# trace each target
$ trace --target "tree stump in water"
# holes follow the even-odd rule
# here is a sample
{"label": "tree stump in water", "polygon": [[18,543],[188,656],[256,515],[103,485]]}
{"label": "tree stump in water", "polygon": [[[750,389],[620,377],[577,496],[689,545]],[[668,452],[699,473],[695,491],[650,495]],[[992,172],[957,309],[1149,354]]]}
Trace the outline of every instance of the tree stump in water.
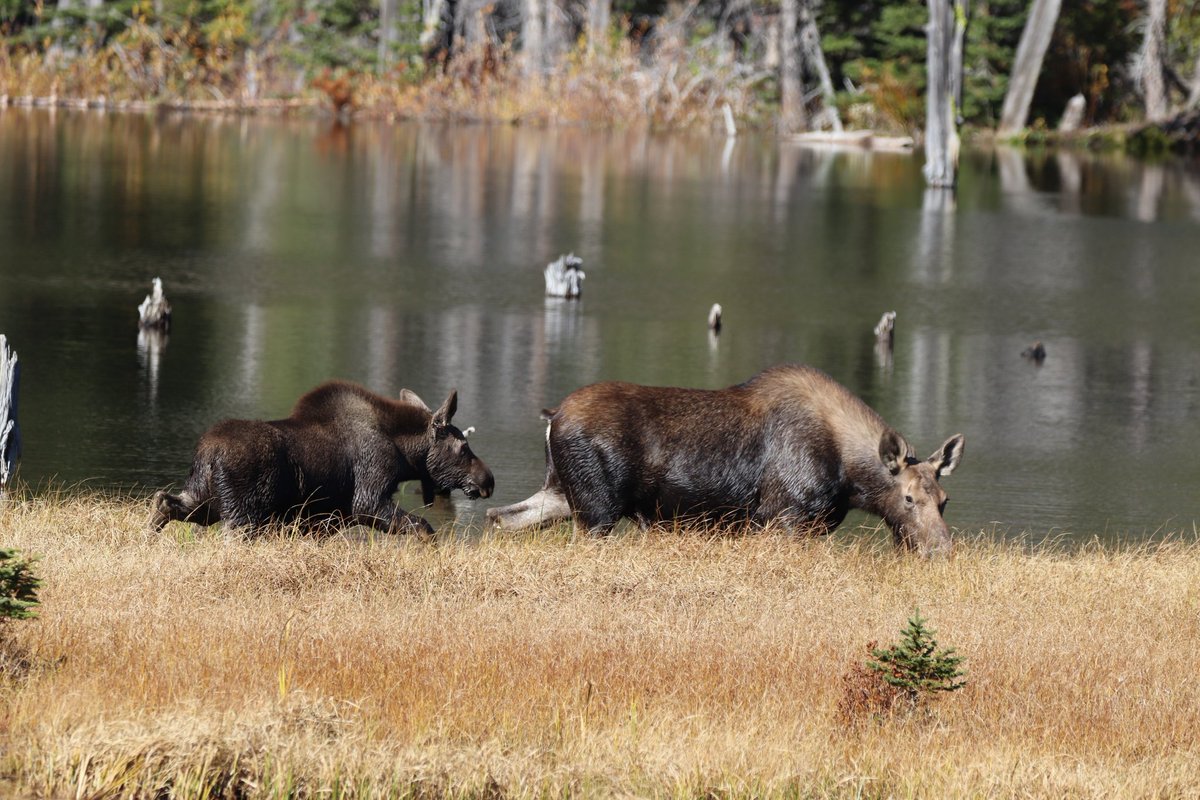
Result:
{"label": "tree stump in water", "polygon": [[581,293],[581,285],[585,275],[581,268],[583,261],[571,252],[546,266],[544,272],[546,295],[551,297],[578,298]]}
{"label": "tree stump in water", "polygon": [[155,277],[152,283],[152,291],[138,307],[139,317],[139,327],[144,330],[151,329],[165,332],[169,330],[171,318],[171,306],[164,296],[161,278]]}

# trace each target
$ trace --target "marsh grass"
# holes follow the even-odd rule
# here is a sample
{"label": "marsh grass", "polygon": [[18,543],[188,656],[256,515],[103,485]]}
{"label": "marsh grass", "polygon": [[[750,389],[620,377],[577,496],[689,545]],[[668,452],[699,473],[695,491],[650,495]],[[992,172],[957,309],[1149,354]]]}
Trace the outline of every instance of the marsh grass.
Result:
{"label": "marsh grass", "polygon": [[[794,537],[775,532],[736,536],[670,531],[630,532],[607,538],[576,537],[567,526],[544,534],[440,536],[431,541],[338,534],[313,540],[285,530],[246,540],[174,524],[157,536],[145,532],[146,504],[123,497],[65,493],[16,498],[0,510],[0,545],[36,555],[43,584],[39,617],[3,629],[0,793],[47,796],[408,797],[653,796],[1182,796],[1200,787],[1195,741],[1200,714],[1200,546],[1181,542],[1129,548],[1028,549],[981,536],[961,542],[951,560],[928,562],[895,554],[880,536]],[[872,641],[889,642],[915,606],[965,660],[971,683],[931,705],[929,713],[849,724],[839,709],[847,676]]]}
{"label": "marsh grass", "polygon": [[775,103],[771,75],[735,64],[713,44],[685,44],[682,21],[673,19],[663,23],[664,39],[654,60],[646,60],[635,45],[615,37],[590,53],[583,43],[562,58],[555,68],[532,78],[523,71],[520,54],[505,44],[480,45],[447,63],[403,64],[382,75],[369,70],[303,71],[294,62],[268,47],[258,53],[252,77],[245,53],[199,56],[173,45],[146,24],[137,24],[110,44],[65,59],[0,42],[0,104],[90,106],[139,110],[170,109],[232,113],[292,113],[341,111],[355,117],[441,121],[482,121],[540,126],[566,125],[605,128],[643,127],[655,130],[724,130],[723,107],[727,104],[742,127],[767,125],[773,118]]}

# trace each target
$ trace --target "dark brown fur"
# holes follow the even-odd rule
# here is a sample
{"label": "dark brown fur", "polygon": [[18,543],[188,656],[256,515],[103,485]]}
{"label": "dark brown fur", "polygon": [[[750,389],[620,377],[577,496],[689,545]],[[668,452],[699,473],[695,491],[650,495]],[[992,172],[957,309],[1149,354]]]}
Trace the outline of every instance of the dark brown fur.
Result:
{"label": "dark brown fur", "polygon": [[931,553],[949,548],[949,531],[941,513],[946,501],[937,479],[952,472],[962,455],[963,436],[953,436],[926,461],[917,461],[906,441],[869,407],[826,374],[803,365],[785,365],[766,370],[742,384],[718,391],[652,387],[616,382],[593,384],[570,394],[557,409],[548,411],[547,474],[543,490],[524,502],[490,511],[488,516],[504,527],[521,527],[570,514],[591,530],[607,531],[623,516],[645,523],[686,517],[725,522],[777,523],[825,532],[838,526],[852,507],[884,517],[900,545]]}
{"label": "dark brown fur", "polygon": [[230,419],[218,423],[201,436],[184,488],[178,496],[162,492],[155,495],[152,524],[158,530],[172,520],[255,528],[273,522],[337,523],[362,524],[393,532],[433,531],[424,519],[398,508],[392,498],[400,481],[421,480],[428,501],[434,492],[460,488],[471,497],[490,496],[495,481],[485,464],[473,454],[462,432],[449,422],[457,407],[457,393],[453,390],[441,408],[432,412],[416,395],[405,390],[398,401],[383,397],[355,384],[337,381],[323,384],[300,398],[289,417],[272,421]]}

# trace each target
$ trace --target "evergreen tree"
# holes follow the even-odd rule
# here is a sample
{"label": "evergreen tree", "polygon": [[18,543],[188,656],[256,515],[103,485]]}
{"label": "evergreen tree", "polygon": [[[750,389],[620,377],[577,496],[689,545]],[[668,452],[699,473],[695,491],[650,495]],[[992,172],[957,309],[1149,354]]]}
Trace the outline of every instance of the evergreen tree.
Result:
{"label": "evergreen tree", "polygon": [[926,620],[921,617],[919,609],[915,609],[904,630],[900,642],[885,649],[872,649],[871,654],[876,661],[868,661],[868,667],[876,672],[889,684],[900,690],[911,706],[915,707],[922,699],[935,693],[955,691],[966,685],[965,673],[958,668],[964,658],[956,655],[953,647],[939,650],[937,641],[933,637],[935,631],[926,627]]}
{"label": "evergreen tree", "polygon": [[37,592],[41,582],[31,571],[31,561],[20,556],[19,552],[13,549],[0,549],[0,619],[24,619],[34,615],[34,608],[38,605]]}

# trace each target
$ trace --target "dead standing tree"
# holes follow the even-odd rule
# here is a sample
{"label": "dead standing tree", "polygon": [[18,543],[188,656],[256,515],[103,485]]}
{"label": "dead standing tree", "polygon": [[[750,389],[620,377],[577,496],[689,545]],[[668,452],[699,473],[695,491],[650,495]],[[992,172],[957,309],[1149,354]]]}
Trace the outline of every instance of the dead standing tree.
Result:
{"label": "dead standing tree", "polygon": [[1149,0],[1147,10],[1143,43],[1139,58],[1140,85],[1143,93],[1146,119],[1149,123],[1161,121],[1169,115],[1169,105],[1166,84],[1164,77],[1164,57],[1166,46],[1166,28],[1167,6],[1166,0]]}
{"label": "dead standing tree", "polygon": [[997,134],[1002,137],[1013,136],[1025,127],[1031,103],[1046,51],[1049,46],[1061,7],[1061,0],[1034,0],[1020,38],[1002,108]]}
{"label": "dead standing tree", "polygon": [[0,333],[0,502],[4,498],[6,486],[13,473],[20,448],[20,440],[17,425],[17,396],[19,373],[17,354],[9,349],[6,337]]}
{"label": "dead standing tree", "polygon": [[923,171],[929,186],[951,188],[955,185],[959,148],[958,124],[961,113],[961,101],[963,46],[967,21],[966,0],[929,0],[929,22],[927,28],[927,92],[925,141],[926,161]]}
{"label": "dead standing tree", "polygon": [[800,132],[806,129],[807,125],[801,76],[800,53],[800,37],[798,27],[801,0],[782,0],[781,6],[780,23],[781,56],[780,63],[780,106],[779,133],[784,134],[791,134]]}

